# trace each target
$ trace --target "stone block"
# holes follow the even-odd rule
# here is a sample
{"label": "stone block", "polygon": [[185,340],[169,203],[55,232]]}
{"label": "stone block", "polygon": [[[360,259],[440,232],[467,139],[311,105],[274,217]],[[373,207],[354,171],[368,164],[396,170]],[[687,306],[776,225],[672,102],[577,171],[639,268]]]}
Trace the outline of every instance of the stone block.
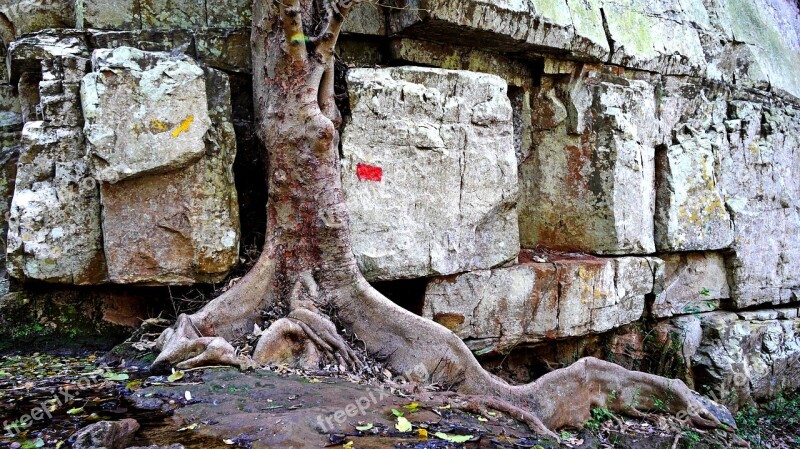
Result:
{"label": "stone block", "polygon": [[658,251],[689,251],[716,250],[730,247],[734,238],[734,227],[721,195],[716,171],[717,159],[710,140],[704,136],[679,136],[679,143],[656,152],[656,188],[655,241]]}
{"label": "stone block", "polygon": [[206,26],[206,0],[139,0],[140,6],[142,29],[192,29]]}
{"label": "stone block", "polygon": [[204,138],[211,125],[208,110],[203,69],[193,61],[185,57],[170,58],[165,54],[145,52],[128,47],[122,47],[112,50],[97,50],[92,57],[94,72],[85,77],[82,88],[83,109],[86,121],[85,131],[96,178],[101,181],[115,183],[128,178],[149,174],[162,173],[184,168],[197,162],[206,152]]}
{"label": "stone block", "polygon": [[[716,312],[700,315],[703,335],[702,342],[692,358],[696,384],[703,385],[721,402],[729,406],[734,412],[741,407],[750,406],[753,402],[771,399],[783,392],[792,391],[800,387],[800,323],[797,318],[779,319],[772,317],[741,317],[735,313]],[[795,309],[777,309],[775,316],[797,313]]]}
{"label": "stone block", "polygon": [[91,176],[87,162],[83,156],[83,134],[80,128],[51,128],[44,122],[27,122],[24,127],[14,196],[10,210],[8,248],[8,271],[14,277],[20,279],[33,279],[47,282],[83,285],[102,283],[106,278],[105,264],[101,231],[99,193],[97,183]]}
{"label": "stone block", "polygon": [[655,252],[653,215],[655,206],[654,175],[654,145],[657,129],[654,87],[645,81],[631,80],[588,68],[567,86],[563,79],[545,77],[533,100],[534,120],[533,147],[531,155],[520,162],[520,232],[523,247],[532,248],[541,245],[563,250],[603,254],[649,254]]}
{"label": "stone block", "polygon": [[[128,87],[149,83],[153,86],[162,86],[186,73],[191,75],[188,81],[157,90],[158,94],[172,97],[166,104],[151,98],[141,102],[137,110],[141,121],[153,125],[139,132],[166,135],[168,139],[175,139],[176,129],[154,129],[153,120],[166,120],[164,115],[176,112],[171,105],[183,104],[181,111],[195,117],[205,117],[209,124],[193,145],[199,145],[200,159],[186,166],[180,165],[155,170],[137,170],[115,183],[104,176],[106,166],[95,167],[95,175],[104,181],[101,186],[103,213],[103,232],[110,281],[115,283],[134,284],[170,285],[220,281],[238,261],[239,233],[238,202],[233,178],[232,167],[236,152],[236,139],[232,124],[231,93],[227,75],[212,69],[202,70],[195,63],[183,58],[172,58],[163,53],[138,53],[119,49],[113,58],[104,53],[94,55],[97,61],[116,61],[110,66],[104,62],[98,63],[96,76],[102,76],[103,71],[116,69],[115,85],[122,89],[109,98],[117,100],[119,95],[147,96],[147,92],[132,92]],[[154,145],[152,149],[134,145],[130,146],[130,154],[162,153],[169,147],[159,140],[145,145]],[[127,111],[126,107],[119,113],[96,113],[97,122],[87,123],[87,127],[104,124],[102,120],[119,116]],[[119,166],[135,166],[138,162],[120,154]],[[127,134],[128,128],[116,128],[110,139],[119,141],[119,133]],[[131,99],[117,103],[110,101],[106,106],[129,105]],[[125,123],[137,123],[135,117]],[[192,67],[176,67],[176,63]],[[141,71],[129,75],[127,71]]]}
{"label": "stone block", "polygon": [[450,274],[471,270],[491,268],[515,259],[519,250],[516,208],[517,179],[513,140],[512,112],[505,82],[497,76],[468,72],[409,67],[386,69],[353,69],[348,76],[352,117],[343,134],[342,178],[350,214],[354,254],[363,273],[370,280],[386,280]]}
{"label": "stone block", "polygon": [[654,263],[647,258],[628,257],[615,259],[591,257],[573,258],[559,256],[546,258],[544,262],[528,262],[506,268],[479,271],[435,279],[427,285],[422,315],[454,330],[472,349],[504,352],[517,345],[602,333],[638,320],[643,315],[645,296],[653,291]]}
{"label": "stone block", "polygon": [[663,262],[663,275],[656,278],[655,300],[650,312],[657,318],[717,310],[720,300],[731,298],[724,258],[718,253],[683,253],[658,256]]}

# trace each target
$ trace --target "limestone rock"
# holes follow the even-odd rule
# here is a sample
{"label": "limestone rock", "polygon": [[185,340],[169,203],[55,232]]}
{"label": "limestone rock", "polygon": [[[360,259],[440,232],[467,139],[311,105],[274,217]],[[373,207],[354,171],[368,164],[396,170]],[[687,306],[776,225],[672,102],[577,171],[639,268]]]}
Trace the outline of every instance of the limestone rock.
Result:
{"label": "limestone rock", "polygon": [[706,63],[704,51],[696,25],[707,24],[709,20],[707,12],[701,2],[697,0],[676,3],[668,7],[660,2],[635,1],[631,0],[602,0],[603,17],[609,39],[613,45],[609,62],[623,66],[669,74],[704,76],[706,69]]}
{"label": "limestone rock", "polygon": [[42,61],[56,56],[69,57],[79,57],[88,58],[88,48],[85,35],[81,32],[70,30],[49,30],[39,33],[23,37],[13,42],[9,46],[7,59],[11,85],[15,84],[23,73],[30,72],[38,73],[42,70],[41,65]]}
{"label": "limestone rock", "polygon": [[106,274],[100,223],[99,191],[96,181],[91,175],[86,157],[78,93],[78,83],[87,67],[87,59],[54,49],[39,66],[42,71],[42,80],[39,84],[40,109],[46,114],[44,121],[28,121],[23,129],[14,196],[10,210],[7,258],[9,274],[19,279],[33,279],[47,282],[85,285],[105,282]]}
{"label": "limestone rock", "polygon": [[170,58],[126,47],[95,51],[92,58],[94,72],[85,77],[81,93],[86,121],[85,131],[96,178],[100,181],[114,183],[133,177],[184,168],[198,161],[205,153],[204,137],[210,126],[203,71],[196,63],[184,57]]}
{"label": "limestone rock", "polygon": [[141,28],[141,17],[139,5],[140,0],[76,0],[76,13],[78,20],[78,27],[81,29],[89,29],[128,30]]}
{"label": "limestone rock", "polygon": [[0,0],[0,12],[6,19],[0,27],[0,33],[5,45],[9,44],[14,36],[21,36],[25,34],[34,33],[45,29],[66,28],[75,28],[75,15],[74,2],[61,0]]}
{"label": "limestone rock", "polygon": [[540,263],[524,263],[513,267],[479,271],[448,277],[433,279],[426,288],[423,315],[453,330],[474,349],[490,348],[494,351],[502,352],[518,344],[601,333],[638,320],[644,311],[645,296],[653,290],[654,274],[651,260],[644,258],[627,257],[615,259],[587,257],[573,259],[561,257]]}
{"label": "limestone rock", "polygon": [[50,128],[43,122],[28,122],[22,132],[22,148],[19,160],[14,198],[12,202],[9,223],[8,254],[9,274],[20,279],[30,278],[48,282],[85,285],[102,282],[106,278],[100,223],[99,191],[96,181],[91,177],[87,162],[82,158],[83,136],[80,128]]}
{"label": "limestone rock", "polygon": [[467,72],[407,67],[386,69],[351,69],[348,77],[352,115],[343,135],[342,178],[351,218],[353,250],[362,272],[371,280],[385,280],[449,274],[493,267],[514,259],[519,251],[516,205],[517,176],[513,142],[512,112],[506,92],[506,83],[496,76]]}
{"label": "limestone rock", "polygon": [[734,409],[748,405],[755,400],[766,400],[784,391],[792,391],[800,386],[800,321],[797,317],[797,308],[789,309],[776,309],[771,316],[759,316],[755,314],[740,314],[721,312],[700,315],[703,333],[702,343],[693,357],[696,384],[707,386],[719,400]]}
{"label": "limestone rock", "polygon": [[683,253],[658,256],[664,261],[663,268],[663,276],[658,276],[655,291],[656,296],[651,312],[657,318],[669,317],[674,315],[691,314],[715,310],[719,305],[720,300],[730,298],[730,290],[728,284],[724,258],[720,254],[708,252],[709,253]]}
{"label": "limestone rock", "polygon": [[[202,27],[206,25],[206,0],[138,0],[140,7],[142,29],[171,29],[169,28],[188,29]],[[213,7],[218,8],[216,2]]]}
{"label": "limestone rock", "polygon": [[729,247],[734,241],[734,227],[719,190],[715,166],[717,159],[707,138],[691,136],[682,138],[680,143],[658,152],[656,163],[656,187],[655,242],[659,251],[717,250]]}
{"label": "limestone rock", "polygon": [[[210,127],[201,140],[204,158],[188,167],[166,173],[140,175],[115,183],[103,183],[101,187],[103,211],[103,228],[109,275],[112,282],[119,283],[164,284],[188,284],[221,280],[238,261],[239,233],[238,205],[232,170],[232,166],[236,153],[236,141],[231,119],[230,88],[226,74],[208,68],[199,79],[204,83],[199,88],[207,108],[202,111],[209,119]],[[144,72],[167,61],[167,55],[152,55],[151,66],[143,66]],[[145,107],[141,111],[146,116],[162,112],[149,110]]]}
{"label": "limestone rock", "polygon": [[460,46],[467,42],[479,42],[481,47],[506,53],[523,52],[537,52],[544,48],[572,51],[577,56],[606,59],[610,49],[604,32],[599,1],[556,3],[545,0],[505,0],[501,1],[479,0],[415,0],[407,3],[407,7],[390,11],[390,34],[403,33],[439,41],[450,41]]}
{"label": "limestone rock", "polygon": [[654,143],[658,130],[655,112],[654,87],[646,82],[626,79],[602,72],[588,70],[584,72],[567,87],[555,78],[544,78],[534,102],[533,110],[543,111],[534,116],[534,151],[520,163],[520,226],[522,247],[531,248],[542,245],[559,249],[600,254],[647,254],[655,252],[653,215],[655,206],[654,177]]}

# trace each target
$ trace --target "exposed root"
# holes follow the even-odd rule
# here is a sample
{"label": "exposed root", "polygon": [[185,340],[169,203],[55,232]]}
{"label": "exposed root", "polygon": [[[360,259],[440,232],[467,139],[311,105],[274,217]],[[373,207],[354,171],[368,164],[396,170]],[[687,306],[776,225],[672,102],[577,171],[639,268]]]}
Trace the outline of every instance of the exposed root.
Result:
{"label": "exposed root", "polygon": [[[178,318],[175,328],[169,328],[164,331],[157,342],[157,347],[161,348],[161,352],[151,368],[155,372],[166,372],[172,364],[179,369],[193,368],[211,364],[217,364],[230,365],[245,368],[246,361],[237,357],[234,347],[221,337],[208,337],[202,336],[197,328],[189,317],[183,313]],[[177,360],[181,362],[174,363]]]}
{"label": "exposed root", "polygon": [[439,394],[450,399],[450,404],[453,408],[485,416],[490,416],[494,414],[490,412],[492,410],[506,414],[515,419],[527,425],[529,429],[537,434],[555,439],[556,441],[560,440],[559,436],[554,432],[547,428],[538,417],[530,412],[507,401],[491,396],[462,395],[452,392],[443,392]]}
{"label": "exposed root", "polygon": [[359,371],[363,368],[363,364],[349,345],[337,332],[334,324],[325,315],[302,308],[290,313],[288,317],[275,322],[262,335],[254,352],[253,359],[262,365],[287,363],[302,368],[311,370],[319,368],[320,363],[324,361],[333,361],[337,363],[341,370]]}

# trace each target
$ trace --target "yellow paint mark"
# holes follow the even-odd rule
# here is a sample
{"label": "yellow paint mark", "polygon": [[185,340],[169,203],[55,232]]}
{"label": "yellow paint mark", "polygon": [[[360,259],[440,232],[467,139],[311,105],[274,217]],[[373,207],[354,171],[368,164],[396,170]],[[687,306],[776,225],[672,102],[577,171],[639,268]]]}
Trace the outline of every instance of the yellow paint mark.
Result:
{"label": "yellow paint mark", "polygon": [[172,133],[172,137],[177,138],[181,133],[189,131],[190,127],[194,120],[194,116],[188,116]]}
{"label": "yellow paint mark", "polygon": [[151,128],[155,133],[158,133],[167,131],[169,127],[167,124],[156,119],[152,119],[150,122]]}

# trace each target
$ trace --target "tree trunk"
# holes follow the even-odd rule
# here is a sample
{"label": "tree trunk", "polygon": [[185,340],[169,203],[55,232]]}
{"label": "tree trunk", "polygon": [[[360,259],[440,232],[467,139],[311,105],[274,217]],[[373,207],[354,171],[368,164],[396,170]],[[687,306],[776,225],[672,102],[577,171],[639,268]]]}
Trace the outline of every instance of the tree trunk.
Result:
{"label": "tree trunk", "polygon": [[538,432],[554,436],[550,430],[567,425],[578,426],[589,419],[591,408],[598,406],[629,413],[654,409],[654,399],[661,399],[670,413],[685,411],[694,424],[713,427],[720,423],[682,382],[630,371],[596,359],[585,359],[566,369],[556,371],[527,386],[512,386],[484,371],[465,344],[448,329],[400,308],[372,288],[361,275],[351,250],[347,209],[341,183],[338,146],[341,121],[334,94],[334,47],[343,21],[354,0],[256,0],[254,6],[254,21],[252,37],[255,103],[258,135],[269,152],[266,244],[258,262],[240,282],[192,316],[181,315],[175,327],[166,330],[159,340],[161,351],[153,369],[171,367],[186,368],[216,363],[244,366],[246,359],[238,356],[228,341],[251,331],[265,309],[281,304],[290,313],[270,326],[262,336],[251,359],[260,364],[289,362],[313,368],[323,361],[335,362],[345,369],[358,370],[363,363],[324,311],[336,310],[335,320],[373,357],[386,362],[392,370],[422,382],[437,383],[460,391],[472,406],[489,407],[514,414]]}

